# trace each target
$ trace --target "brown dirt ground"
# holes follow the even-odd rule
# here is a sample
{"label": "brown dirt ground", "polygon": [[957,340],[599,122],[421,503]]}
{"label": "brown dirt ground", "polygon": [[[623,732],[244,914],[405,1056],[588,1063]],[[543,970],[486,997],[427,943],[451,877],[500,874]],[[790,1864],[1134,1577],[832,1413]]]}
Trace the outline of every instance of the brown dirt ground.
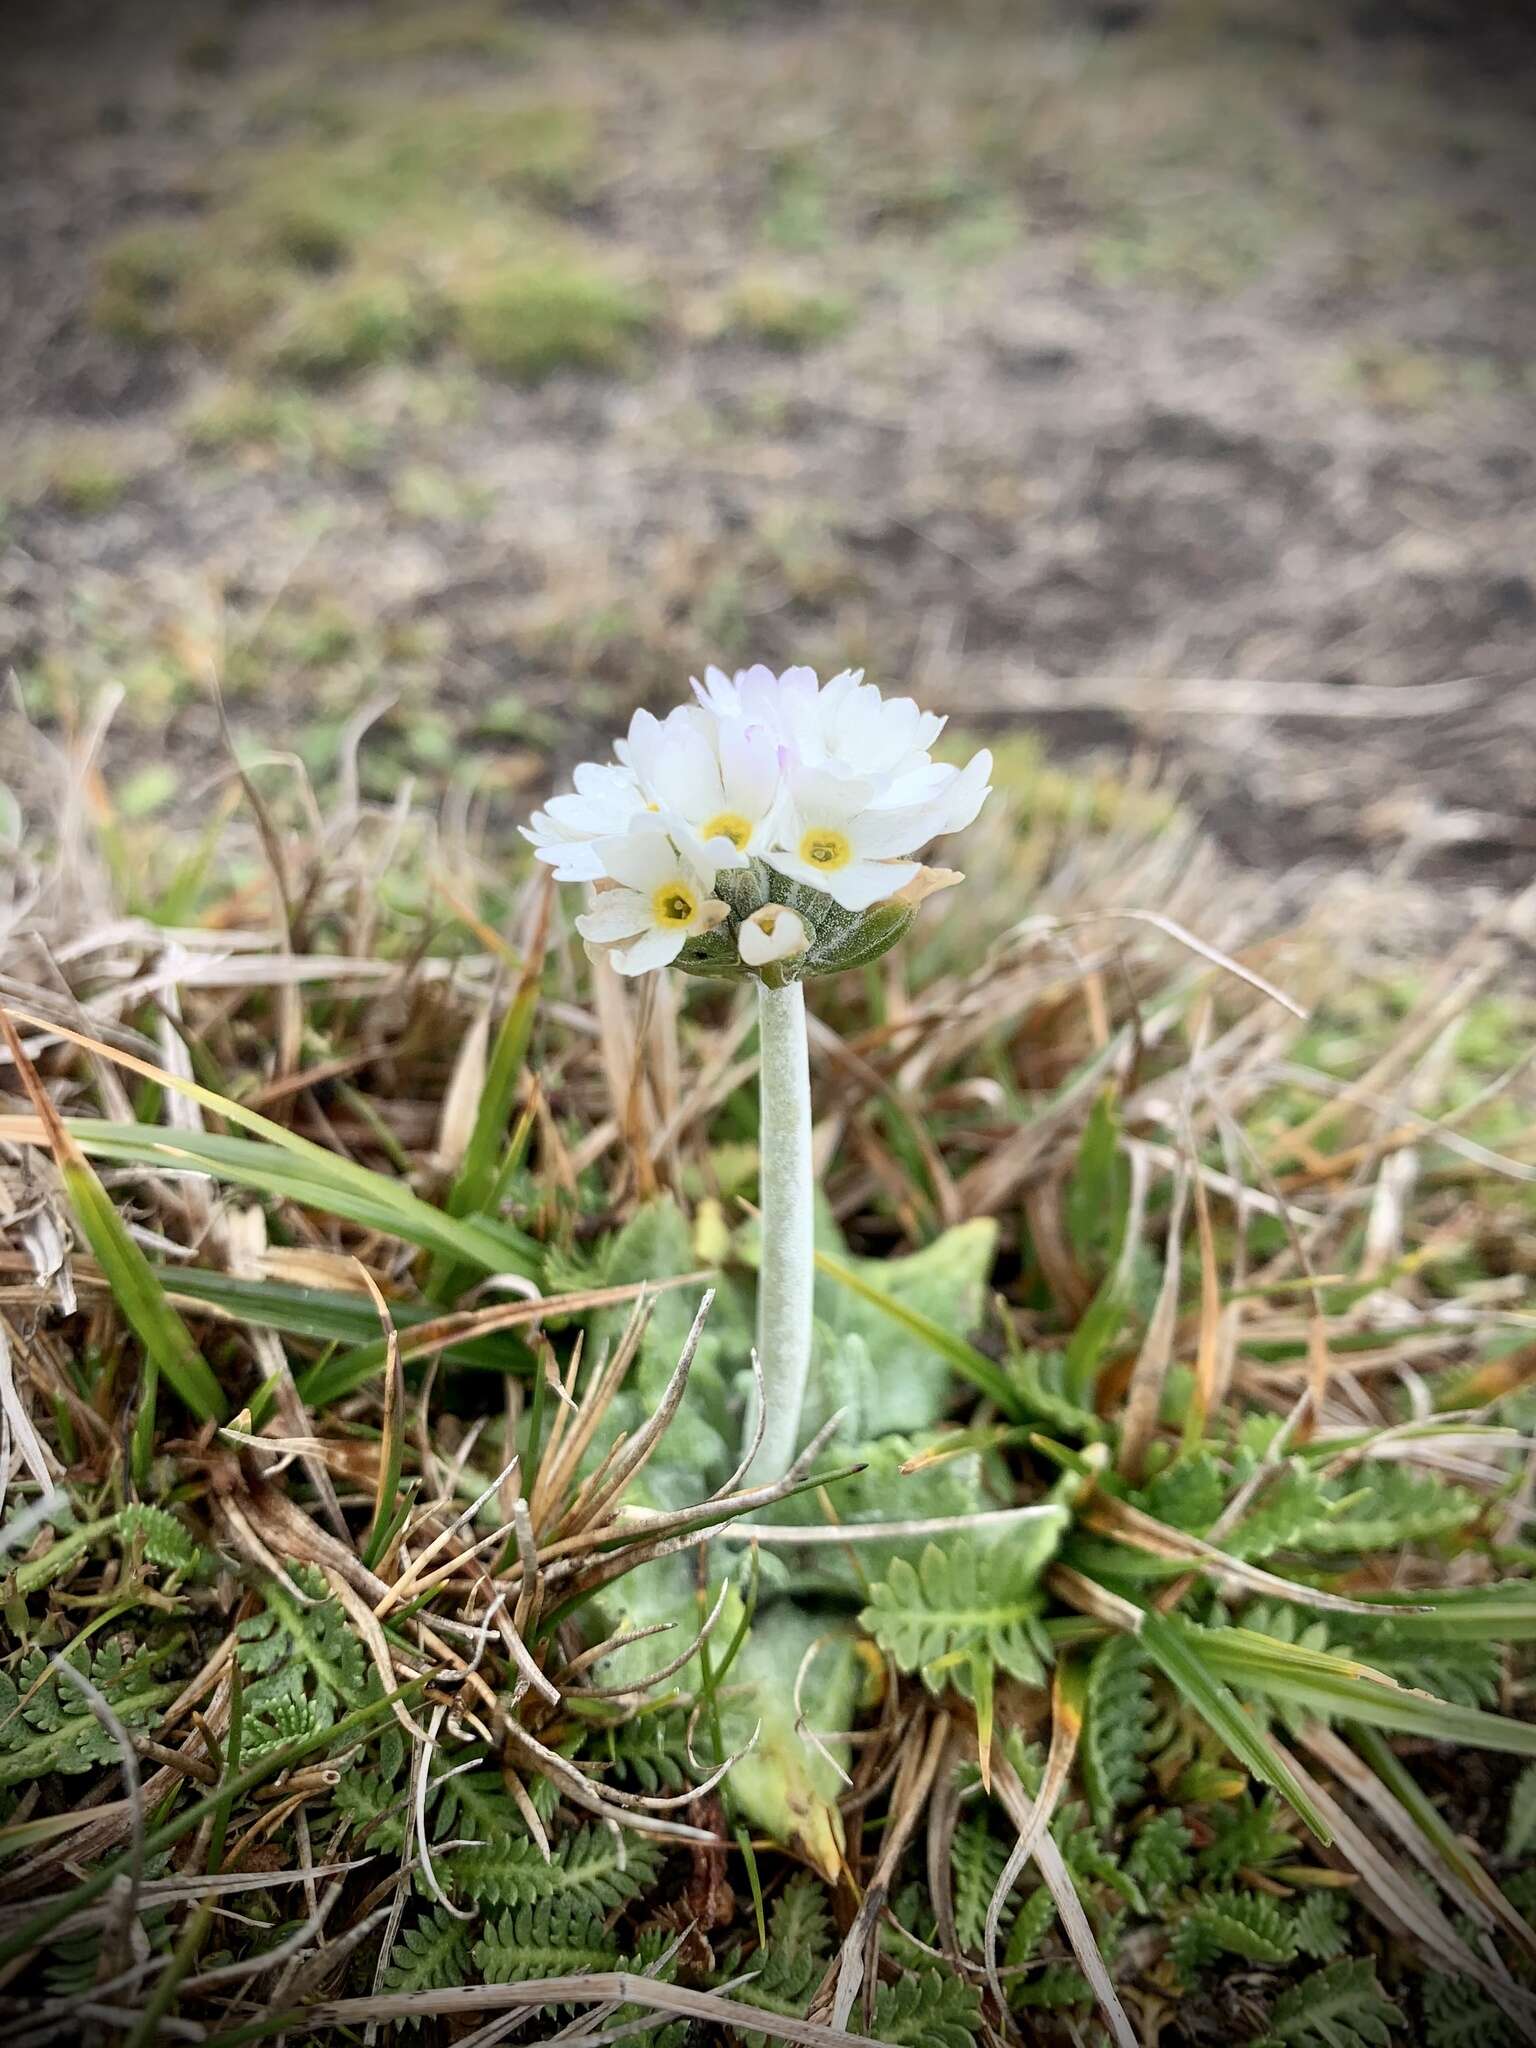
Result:
{"label": "brown dirt ground", "polygon": [[[104,685],[127,692],[114,745],[124,777],[161,758],[205,762],[217,734],[204,679],[222,667],[242,733],[316,758],[360,705],[385,697],[378,773],[481,780],[507,816],[643,696],[662,701],[707,660],[859,662],[981,726],[1028,719],[1059,749],[1150,747],[1166,755],[1241,860],[1392,863],[1451,881],[1523,881],[1535,851],[1536,275],[1528,224],[1536,167],[1536,19],[1527,8],[1273,4],[560,8],[520,13],[527,46],[504,72],[468,37],[406,62],[406,88],[426,101],[469,89],[584,110],[595,124],[592,175],[567,222],[652,298],[657,324],[631,375],[557,374],[527,389],[441,356],[300,396],[303,445],[200,446],[187,425],[241,370],[231,354],[114,339],[91,315],[104,251],[126,228],[205,214],[220,167],[282,142],[271,96],[305,82],[345,89],[380,67],[357,41],[412,17],[400,8],[66,4],[12,18],[0,137],[0,377],[13,481],[0,530],[0,653],[36,714],[78,725]],[[845,331],[791,353],[733,325],[725,309],[745,272],[851,304]]]}

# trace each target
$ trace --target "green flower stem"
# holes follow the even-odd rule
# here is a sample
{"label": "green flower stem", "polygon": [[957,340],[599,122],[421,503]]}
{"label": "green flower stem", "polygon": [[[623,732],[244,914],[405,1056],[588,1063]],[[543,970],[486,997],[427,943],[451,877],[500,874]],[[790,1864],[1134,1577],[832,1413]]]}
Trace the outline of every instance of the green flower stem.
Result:
{"label": "green flower stem", "polygon": [[[763,1436],[750,1468],[750,1483],[759,1485],[781,1477],[791,1464],[797,1448],[811,1353],[814,1268],[814,1193],[808,1048],[803,986],[798,981],[776,989],[759,982],[761,1258],[758,1287],[757,1345],[764,1397]],[[749,1418],[748,1443],[757,1426],[755,1414]]]}

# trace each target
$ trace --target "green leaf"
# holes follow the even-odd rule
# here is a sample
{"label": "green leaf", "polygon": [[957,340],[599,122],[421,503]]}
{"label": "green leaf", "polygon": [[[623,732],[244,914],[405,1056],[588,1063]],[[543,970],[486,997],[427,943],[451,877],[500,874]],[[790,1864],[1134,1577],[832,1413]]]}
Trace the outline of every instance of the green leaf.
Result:
{"label": "green leaf", "polygon": [[[380,1987],[387,1995],[414,1994],[449,1988],[465,1981],[470,1973],[471,1925],[451,1915],[444,1906],[436,1906],[402,1931],[383,1974]],[[409,2016],[404,2024],[418,2026],[421,2021]]]}
{"label": "green leaf", "polygon": [[[743,1747],[761,1722],[756,1746],[734,1766],[726,1782],[733,1802],[750,1820],[787,1846],[798,1849],[830,1882],[836,1882],[844,1840],[837,1801],[841,1788],[834,1768],[803,1731],[814,1730],[833,1757],[846,1756],[846,1733],[853,1724],[862,1671],[857,1652],[857,1634],[850,1624],[781,1603],[754,1617],[730,1675],[729,1698],[721,1698],[722,1740],[728,1752]],[[800,1686],[800,1721],[794,1693],[804,1665]]]}
{"label": "green leaf", "polygon": [[515,1907],[563,1896],[578,1901],[595,1913],[605,1913],[626,1903],[655,1878],[662,1859],[655,1845],[636,1835],[617,1836],[595,1823],[577,1830],[553,1843],[549,1861],[529,1837],[454,1852],[444,1865],[461,1894],[483,1907]]}
{"label": "green leaf", "polygon": [[1018,1396],[1001,1368],[960,1334],[980,1321],[982,1291],[994,1257],[997,1226],[991,1219],[977,1219],[949,1230],[928,1247],[901,1260],[844,1260],[818,1249],[816,1267],[835,1287],[818,1291],[818,1311],[834,1331],[862,1333],[881,1365],[889,1404],[869,1434],[927,1428],[943,1414],[950,1392],[943,1365],[962,1375],[1014,1420],[1021,1414]]}
{"label": "green leaf", "polygon": [[207,1559],[208,1553],[193,1538],[178,1517],[168,1510],[144,1503],[133,1503],[116,1516],[116,1527],[121,1537],[139,1542],[147,1560],[166,1571],[192,1572]]}
{"label": "green leaf", "polygon": [[1179,1887],[1186,1882],[1193,1868],[1190,1852],[1194,1837],[1178,1812],[1161,1812],[1145,1822],[1136,1834],[1126,1861],[1126,1872],[1143,1892],[1154,1897],[1159,1893]]}
{"label": "green leaf", "polygon": [[1204,1894],[1178,1924],[1170,1952],[1180,1976],[1186,1982],[1221,1955],[1234,1955],[1253,1963],[1277,1967],[1292,1961],[1297,1952],[1295,1936],[1287,1916],[1276,1901],[1256,1892],[1217,1891]]}
{"label": "green leaf", "polygon": [[1387,2048],[1402,2036],[1392,2031],[1402,2025],[1402,2014],[1382,1992],[1371,1961],[1341,1961],[1315,1972],[1283,1994],[1270,2014],[1269,2031],[1257,2048]]}
{"label": "green leaf", "polygon": [[962,1820],[955,1829],[950,1855],[955,1925],[961,1948],[974,1951],[981,1947],[990,1901],[1008,1859],[1008,1845],[991,1833],[987,1814],[983,1811]]}
{"label": "green leaf", "polygon": [[1236,1628],[1204,1631],[1184,1622],[1181,1627],[1199,1637],[1199,1655],[1211,1673],[1258,1695],[1298,1706],[1326,1718],[1332,1715],[1399,1732],[1521,1755],[1536,1756],[1536,1725],[1430,1697],[1361,1675],[1348,1660]]}
{"label": "green leaf", "polygon": [[901,1556],[892,1561],[886,1577],[874,1585],[860,1621],[903,1670],[920,1672],[933,1692],[951,1684],[968,1697],[975,1697],[971,1657],[977,1653],[1023,1683],[1041,1683],[1051,1651],[1041,1626],[1042,1602],[1037,1581],[1057,1549],[1069,1518],[1060,1507],[1009,1533],[1004,1542],[984,1546],[966,1536],[926,1545],[916,1566]]}
{"label": "green leaf", "polygon": [[[194,1131],[169,1131],[159,1126],[73,1119],[65,1126],[87,1154],[122,1164],[172,1171],[201,1170],[221,1180],[344,1219],[488,1272],[511,1271],[537,1278],[541,1262],[540,1248],[513,1227],[482,1217],[454,1219],[414,1194],[404,1184],[282,1131],[283,1143]],[[219,1115],[265,1130],[282,1130],[210,1091],[198,1089],[195,1095]]]}
{"label": "green leaf", "polygon": [[872,2039],[899,2048],[973,2048],[981,2032],[980,1994],[975,1987],[951,1973],[929,1969],[902,1974],[892,1982],[880,1986],[876,1997]]}
{"label": "green leaf", "polygon": [[1325,1518],[1307,1528],[1296,1540],[1296,1546],[1316,1554],[1365,1553],[1392,1549],[1455,1532],[1483,1513],[1484,1501],[1465,1489],[1392,1461],[1355,1466],[1330,1489],[1335,1501]]}
{"label": "green leaf", "polygon": [[1501,2010],[1467,1979],[1430,1971],[1424,1978],[1422,1997],[1425,2025],[1424,2048],[1512,2048],[1517,2038]]}
{"label": "green leaf", "polygon": [[473,1960],[484,1982],[511,1983],[614,1968],[618,1950],[605,1930],[603,1920],[576,1898],[560,1897],[504,1913],[473,1946]]}
{"label": "green leaf", "polygon": [[324,1596],[324,1579],[311,1567],[295,1567],[294,1578],[315,1603],[303,1608],[284,1584],[274,1579],[263,1584],[264,1610],[236,1624],[236,1657],[248,1681],[245,1690],[245,1748],[250,1756],[329,1726],[365,1689],[365,1653],[338,1602]]}
{"label": "green leaf", "polygon": [[1145,1777],[1145,1755],[1154,1714],[1143,1654],[1135,1638],[1117,1634],[1100,1646],[1088,1665],[1085,1715],[1078,1758],[1095,1820],[1101,1828],[1108,1830],[1118,1809],[1132,1803],[1140,1795]]}
{"label": "green leaf", "polygon": [[59,1160],[61,1176],[72,1210],[117,1302],[156,1368],[200,1422],[220,1421],[228,1414],[228,1404],[216,1376],[199,1351],[185,1322],[168,1300],[160,1279],[118,1215],[98,1176],[83,1157]]}

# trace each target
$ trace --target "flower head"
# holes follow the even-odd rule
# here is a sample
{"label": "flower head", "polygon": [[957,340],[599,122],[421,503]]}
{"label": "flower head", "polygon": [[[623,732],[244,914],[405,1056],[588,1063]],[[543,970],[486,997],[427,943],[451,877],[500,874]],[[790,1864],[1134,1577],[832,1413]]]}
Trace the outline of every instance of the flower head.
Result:
{"label": "flower head", "polygon": [[963,768],[933,760],[930,750],[945,722],[906,698],[886,699],[855,670],[821,683],[809,667],[775,673],[761,665],[730,676],[713,667],[693,686],[696,699],[661,718],[639,710],[609,764],[585,763],[575,771],[575,794],[553,798],[524,832],[559,879],[591,881],[599,893],[577,928],[625,974],[677,961],[694,972],[721,975],[760,973],[778,979],[836,971],[882,952],[906,927],[932,873],[916,857],[931,840],[972,823],[988,793],[991,756],[982,750]]}

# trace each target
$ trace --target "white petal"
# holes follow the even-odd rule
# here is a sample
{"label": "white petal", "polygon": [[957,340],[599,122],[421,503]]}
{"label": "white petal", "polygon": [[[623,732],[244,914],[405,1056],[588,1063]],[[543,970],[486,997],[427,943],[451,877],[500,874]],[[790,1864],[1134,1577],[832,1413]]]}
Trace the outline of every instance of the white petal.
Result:
{"label": "white petal", "polygon": [[688,935],[682,929],[657,927],[636,940],[632,945],[614,950],[609,957],[617,971],[628,976],[637,975],[670,964],[682,949]]}
{"label": "white petal", "polygon": [[748,726],[735,722],[721,728],[719,736],[719,774],[724,808],[753,821],[763,818],[772,807],[778,795],[780,776],[779,746],[769,729],[760,725]]}
{"label": "white petal", "polygon": [[583,937],[599,943],[612,943],[633,937],[650,928],[654,921],[650,903],[641,895],[628,887],[601,891],[587,911],[575,918],[576,928]]}
{"label": "white petal", "polygon": [[685,821],[671,814],[664,814],[669,835],[679,850],[682,859],[674,865],[674,872],[679,868],[706,888],[712,887],[717,872],[722,868],[740,868],[748,865],[749,855],[722,836],[705,840]]}
{"label": "white petal", "polygon": [[665,831],[648,819],[648,829],[640,828],[626,834],[597,840],[594,849],[605,873],[623,885],[649,895],[678,872],[678,857]]}

